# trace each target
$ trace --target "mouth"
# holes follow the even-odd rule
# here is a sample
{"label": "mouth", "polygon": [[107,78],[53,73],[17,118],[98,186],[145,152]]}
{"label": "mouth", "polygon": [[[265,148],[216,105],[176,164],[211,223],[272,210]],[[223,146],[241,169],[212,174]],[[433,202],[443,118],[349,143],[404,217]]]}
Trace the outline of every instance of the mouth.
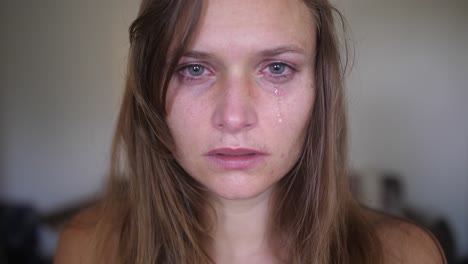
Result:
{"label": "mouth", "polygon": [[237,149],[231,148],[221,148],[217,149],[214,149],[207,153],[207,156],[227,156],[229,157],[246,156],[265,155],[265,153],[256,150],[244,148],[235,148]]}
{"label": "mouth", "polygon": [[218,167],[225,170],[245,170],[253,167],[263,160],[267,155],[266,153],[257,150],[242,148],[232,149],[234,148],[221,148],[219,149],[215,149],[207,153],[207,157]]}
{"label": "mouth", "polygon": [[237,154],[222,153],[218,153],[214,155],[221,156],[228,156],[232,157],[241,156],[252,156],[257,155],[257,153],[253,153]]}

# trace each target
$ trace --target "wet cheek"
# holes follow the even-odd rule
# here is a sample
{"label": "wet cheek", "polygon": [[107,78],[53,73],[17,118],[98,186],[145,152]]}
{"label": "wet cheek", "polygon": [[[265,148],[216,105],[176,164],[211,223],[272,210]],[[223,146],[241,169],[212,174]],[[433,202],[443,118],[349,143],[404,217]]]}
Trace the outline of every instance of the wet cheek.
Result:
{"label": "wet cheek", "polygon": [[276,119],[278,123],[282,123],[283,121],[282,106],[283,102],[282,101],[282,97],[278,88],[276,88],[274,89],[275,97],[275,103],[274,110]]}
{"label": "wet cheek", "polygon": [[[287,140],[288,147],[288,151],[287,156],[295,158],[299,156],[302,151],[303,142],[304,142],[306,126],[307,126],[309,118],[309,105],[303,102],[294,102],[284,106],[282,114],[283,122],[279,124],[280,131],[279,132],[282,136],[282,138]],[[283,157],[286,154],[282,153]]]}
{"label": "wet cheek", "polygon": [[289,95],[284,92],[279,91],[275,90],[274,98],[271,98],[269,111],[269,115],[273,118],[278,125],[285,126],[289,127],[289,129],[294,129],[298,126],[304,126],[308,119],[314,102],[314,94],[313,90],[308,91]]}

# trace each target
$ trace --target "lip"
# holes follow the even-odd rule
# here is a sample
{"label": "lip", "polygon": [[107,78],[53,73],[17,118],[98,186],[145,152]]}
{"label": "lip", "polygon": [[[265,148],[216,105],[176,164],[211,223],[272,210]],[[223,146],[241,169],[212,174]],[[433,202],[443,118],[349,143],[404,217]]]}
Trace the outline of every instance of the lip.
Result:
{"label": "lip", "polygon": [[206,155],[206,157],[217,166],[225,170],[244,170],[249,169],[253,167],[263,160],[267,155],[266,153],[257,150],[245,148],[219,148],[209,151]]}

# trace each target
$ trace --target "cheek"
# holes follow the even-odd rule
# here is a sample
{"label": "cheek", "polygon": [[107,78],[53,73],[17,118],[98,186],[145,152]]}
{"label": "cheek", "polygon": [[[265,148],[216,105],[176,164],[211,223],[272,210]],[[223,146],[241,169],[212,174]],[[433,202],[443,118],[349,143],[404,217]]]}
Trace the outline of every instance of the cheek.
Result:
{"label": "cheek", "polygon": [[188,133],[191,129],[192,124],[191,123],[194,117],[193,112],[188,106],[179,100],[172,100],[170,106],[168,109],[168,113],[167,120],[170,131],[173,137],[175,142],[176,148],[178,154],[185,151],[185,146],[189,146],[191,145],[184,141],[188,141],[191,138]]}
{"label": "cheek", "polygon": [[203,108],[203,104],[195,104],[193,98],[185,97],[182,93],[172,102],[172,106],[167,118],[168,125],[175,142],[176,148],[176,152],[175,154],[177,158],[185,160],[195,156],[194,154],[199,153],[203,148],[202,144],[209,133],[209,123],[207,123],[207,117],[209,114],[206,109]]}

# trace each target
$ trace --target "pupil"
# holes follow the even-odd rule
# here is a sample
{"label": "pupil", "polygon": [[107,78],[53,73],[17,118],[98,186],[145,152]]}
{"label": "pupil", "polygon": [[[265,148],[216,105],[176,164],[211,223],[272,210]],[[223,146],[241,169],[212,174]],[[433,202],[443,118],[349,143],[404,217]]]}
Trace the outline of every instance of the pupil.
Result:
{"label": "pupil", "polygon": [[280,64],[281,63],[277,63],[275,64],[274,64],[270,66],[270,70],[275,74],[279,74],[283,73],[285,69],[284,65]]}
{"label": "pupil", "polygon": [[194,65],[190,66],[188,70],[191,75],[194,76],[199,76],[203,73],[204,69],[204,67],[200,65]]}

